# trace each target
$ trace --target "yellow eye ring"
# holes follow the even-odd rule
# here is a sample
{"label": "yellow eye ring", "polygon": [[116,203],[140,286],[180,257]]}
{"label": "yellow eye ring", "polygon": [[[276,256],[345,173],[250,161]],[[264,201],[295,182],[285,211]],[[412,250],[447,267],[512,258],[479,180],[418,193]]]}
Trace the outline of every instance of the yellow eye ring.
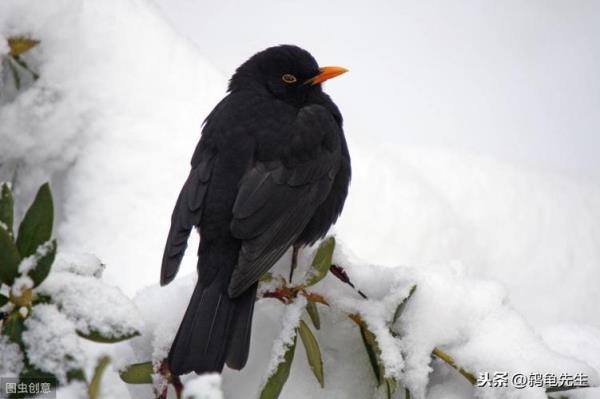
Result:
{"label": "yellow eye ring", "polygon": [[290,74],[284,74],[282,77],[282,79],[285,83],[290,84],[297,82],[297,78],[294,75]]}

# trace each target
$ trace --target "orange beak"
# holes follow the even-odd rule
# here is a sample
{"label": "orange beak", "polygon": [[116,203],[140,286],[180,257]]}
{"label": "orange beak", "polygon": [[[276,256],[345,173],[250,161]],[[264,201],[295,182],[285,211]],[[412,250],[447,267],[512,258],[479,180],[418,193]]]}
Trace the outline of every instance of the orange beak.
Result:
{"label": "orange beak", "polygon": [[318,84],[347,72],[348,72],[348,69],[342,67],[332,66],[320,67],[320,73],[312,78],[308,79],[305,83],[309,84],[314,85]]}

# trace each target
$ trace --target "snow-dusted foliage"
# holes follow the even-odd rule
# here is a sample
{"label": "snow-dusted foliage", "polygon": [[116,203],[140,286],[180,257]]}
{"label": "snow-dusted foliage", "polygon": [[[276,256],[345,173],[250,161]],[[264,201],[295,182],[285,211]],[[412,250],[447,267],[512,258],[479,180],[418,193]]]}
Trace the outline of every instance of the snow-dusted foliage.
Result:
{"label": "snow-dusted foliage", "polygon": [[[85,276],[68,272],[60,272],[56,271],[47,278],[37,291],[38,294],[51,297],[53,301],[60,307],[62,313],[74,322],[77,330],[84,335],[96,334],[109,340],[122,338],[135,335],[141,326],[141,320],[136,307],[131,302],[118,288],[109,286],[92,276]],[[87,267],[83,270],[87,272],[91,268]]]}
{"label": "snow-dusted foliage", "polygon": [[67,374],[69,370],[82,368],[84,364],[84,357],[80,345],[80,339],[77,335],[75,324],[59,311],[56,305],[49,304],[36,305],[30,316],[25,321],[25,330],[22,338],[29,361],[33,366],[42,371],[55,375],[61,384],[65,384],[67,380]]}
{"label": "snow-dusted foliage", "polygon": [[[40,77],[26,86],[27,73],[23,71],[23,84],[19,96],[0,104],[0,180],[15,181],[14,189],[17,199],[29,198],[42,181],[50,180],[57,199],[57,235],[63,250],[74,253],[91,253],[99,255],[107,266],[104,275],[106,281],[120,286],[129,296],[155,280],[155,267],[163,242],[163,235],[148,233],[168,230],[172,202],[176,199],[178,189],[188,174],[188,162],[182,160],[194,147],[199,137],[202,121],[223,95],[227,79],[204,60],[191,43],[180,36],[147,0],[103,0],[99,3],[77,0],[54,0],[47,2],[32,0],[8,0],[0,2],[0,34],[5,38],[22,35],[39,40],[39,44],[21,57]],[[11,71],[5,71],[8,83],[12,84]],[[145,271],[137,273],[141,264],[146,264]]]}
{"label": "snow-dusted foliage", "polygon": [[[257,303],[249,364],[242,372],[228,371],[224,372],[224,392],[231,397],[257,396],[264,383],[284,359],[284,354],[291,344],[300,318],[311,326],[311,318],[304,310],[307,299],[317,301],[322,327],[313,330],[320,347],[323,363],[325,382],[323,390],[314,378],[303,351],[297,349],[289,379],[283,388],[282,397],[326,397],[330,398],[375,397],[382,392],[375,379],[356,318],[361,318],[374,337],[380,352],[379,356],[386,377],[409,389],[414,398],[427,398],[428,392],[461,391],[465,397],[492,398],[523,398],[544,397],[547,386],[516,388],[469,387],[469,381],[451,367],[457,367],[474,378],[499,371],[510,374],[582,374],[589,377],[588,383],[594,385],[600,383],[599,370],[580,356],[550,347],[511,305],[502,286],[494,282],[467,275],[463,266],[457,262],[433,265],[426,268],[376,266],[344,255],[344,248],[338,246],[333,258],[333,264],[342,266],[357,289],[352,288],[331,274],[315,285],[298,292],[296,299],[286,305],[274,299],[285,299],[285,290],[278,291],[272,280],[268,283],[271,289],[260,289],[264,298]],[[194,284],[176,281],[174,287],[147,288],[134,299],[143,314],[152,314],[152,319],[163,319],[162,323],[146,323],[142,336],[122,345],[133,349],[135,361],[150,360],[152,353],[166,353],[174,336],[179,319],[170,317],[171,309],[184,309]],[[300,274],[308,268],[306,260],[314,254],[306,250],[298,269]],[[285,274],[290,260],[285,257],[278,265],[281,274]],[[395,397],[402,397],[404,389],[396,388]],[[358,295],[357,288],[368,298]]]}
{"label": "snow-dusted foliage", "polygon": [[99,392],[99,379],[110,358],[105,358],[99,365],[90,381],[86,381],[85,370],[93,357],[83,350],[83,337],[91,341],[107,343],[121,341],[137,335],[141,322],[137,309],[119,289],[107,285],[99,279],[99,260],[89,256],[67,256],[62,258],[71,259],[60,271],[52,268],[56,251],[56,241],[51,239],[53,220],[53,201],[49,185],[45,184],[39,189],[34,200],[18,225],[18,229],[14,227],[14,212],[12,192],[8,184],[0,184],[0,290],[0,376],[16,377],[27,387],[32,378],[65,386],[70,383],[77,392],[76,381],[89,388],[90,396],[92,391]]}

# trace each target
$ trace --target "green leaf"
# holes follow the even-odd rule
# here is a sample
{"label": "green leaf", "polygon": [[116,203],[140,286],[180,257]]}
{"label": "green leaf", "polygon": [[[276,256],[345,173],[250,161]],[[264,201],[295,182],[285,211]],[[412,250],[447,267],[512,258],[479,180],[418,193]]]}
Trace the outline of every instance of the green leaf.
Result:
{"label": "green leaf", "polygon": [[[79,381],[86,382],[85,372],[80,368],[74,368],[76,369],[71,369],[67,371],[67,380],[68,382]],[[67,355],[67,358],[71,359],[72,357],[73,356]]]}
{"label": "green leaf", "polygon": [[272,273],[268,272],[266,272],[259,278],[259,282],[262,283],[267,283],[272,281],[273,280],[273,276]]}
{"label": "green leaf", "polygon": [[139,336],[140,334],[138,331],[128,334],[120,336],[110,336],[102,335],[100,332],[91,330],[89,333],[84,333],[80,331],[77,331],[77,334],[81,337],[88,340],[99,343],[115,343],[130,339],[136,336]]}
{"label": "green leaf", "polygon": [[48,183],[46,183],[40,187],[32,204],[27,211],[20,225],[16,242],[19,252],[22,257],[26,257],[32,255],[39,246],[43,244],[51,238],[53,221],[53,204],[52,195]]}
{"label": "green leaf", "polygon": [[28,274],[31,278],[33,282],[35,287],[39,286],[46,278],[50,272],[51,267],[54,261],[57,245],[56,240],[53,240],[47,244],[47,248],[39,249],[36,253],[36,265],[33,269],[28,272]]}
{"label": "green leaf", "polygon": [[8,301],[8,298],[5,296],[0,294],[0,307],[4,306]]}
{"label": "green leaf", "polygon": [[[56,390],[59,384],[57,378],[52,374],[38,369],[33,366],[25,359],[25,366],[24,368],[19,376],[20,381],[25,382],[29,382],[33,381],[36,383],[46,383],[50,384],[52,392],[56,392]],[[12,398],[31,398],[30,394],[18,394],[9,396]]]}
{"label": "green leaf", "polygon": [[120,378],[125,382],[131,384],[152,384],[152,375],[154,372],[152,362],[145,362],[143,363],[139,363],[133,364],[129,366],[124,370],[119,372]]}
{"label": "green leaf", "polygon": [[324,375],[321,351],[320,350],[318,343],[312,332],[306,323],[302,320],[300,320],[298,331],[306,351],[307,358],[310,366],[314,374],[322,388],[324,387]]}
{"label": "green leaf", "polygon": [[19,344],[22,348],[23,344],[22,339],[22,335],[24,328],[24,320],[18,312],[14,312],[7,317],[3,323],[2,328],[2,334],[6,336],[13,342]]}
{"label": "green leaf", "polygon": [[0,224],[4,225],[10,236],[12,236],[13,226],[13,207],[14,203],[13,200],[12,193],[9,187],[9,184],[5,182],[0,185]]}
{"label": "green leaf", "polygon": [[96,399],[100,396],[101,382],[102,376],[106,368],[110,362],[110,356],[102,356],[98,361],[96,366],[91,380],[88,386],[88,399]]}
{"label": "green leaf", "polygon": [[392,321],[393,325],[402,314],[405,308],[408,301],[412,296],[416,290],[417,286],[413,285],[410,290],[408,296],[403,299],[397,307],[394,314]]}
{"label": "green leaf", "polygon": [[366,350],[374,373],[377,380],[378,386],[384,382],[384,377],[385,371],[383,366],[380,360],[380,356],[381,352],[379,347],[377,343],[375,336],[367,327],[363,320],[360,325],[360,331],[362,340]]}
{"label": "green leaf", "polygon": [[21,257],[15,244],[7,231],[0,227],[0,282],[3,282],[9,286],[13,284],[14,280],[18,274],[18,268],[21,261]]}
{"label": "green leaf", "polygon": [[311,269],[309,270],[305,285],[310,286],[314,285],[324,278],[327,274],[331,266],[333,252],[335,247],[335,237],[330,237],[321,243],[312,262]]}
{"label": "green leaf", "polygon": [[46,304],[51,303],[52,300],[50,296],[44,295],[42,295],[35,293],[33,298],[32,303],[34,306],[40,304]]}
{"label": "green leaf", "polygon": [[318,331],[320,328],[320,318],[318,310],[316,303],[309,301],[307,302],[306,309],[308,314],[313,324]]}
{"label": "green leaf", "polygon": [[7,60],[7,65],[8,65],[12,75],[14,82],[15,89],[18,91],[20,90],[21,82],[20,75],[19,77],[19,72],[16,65],[19,65],[15,62],[14,57],[8,57]]}
{"label": "green leaf", "polygon": [[395,391],[397,387],[397,383],[396,383],[395,379],[391,378],[385,378],[386,388],[387,395],[387,399],[392,399],[393,394]]}
{"label": "green leaf", "polygon": [[283,361],[278,365],[276,370],[269,378],[262,389],[259,398],[262,399],[274,399],[278,398],[289,376],[292,362],[294,357],[295,348],[296,348],[297,335],[294,337],[292,345],[289,346],[285,352]]}

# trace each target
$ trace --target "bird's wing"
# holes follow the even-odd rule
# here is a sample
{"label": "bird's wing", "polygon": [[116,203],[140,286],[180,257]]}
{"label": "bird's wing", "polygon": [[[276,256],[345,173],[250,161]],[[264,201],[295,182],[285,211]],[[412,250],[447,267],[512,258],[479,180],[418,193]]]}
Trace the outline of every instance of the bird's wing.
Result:
{"label": "bird's wing", "polygon": [[215,157],[214,152],[204,151],[201,140],[194,154],[192,161],[192,168],[188,177],[181,190],[172,214],[171,224],[162,260],[161,275],[161,285],[165,285],[172,281],[177,273],[187,245],[187,241],[192,228],[199,225],[203,207],[202,207],[205,195],[211,175]]}
{"label": "bird's wing", "polygon": [[290,152],[288,159],[265,162],[258,162],[243,176],[233,210],[233,219],[231,225],[231,231],[234,237],[243,240],[237,264],[233,272],[229,287],[229,295],[234,298],[240,295],[260,278],[285,252],[295,241],[311,218],[316,209],[327,197],[340,164],[339,126],[330,113],[320,106],[302,108],[292,126]]}

